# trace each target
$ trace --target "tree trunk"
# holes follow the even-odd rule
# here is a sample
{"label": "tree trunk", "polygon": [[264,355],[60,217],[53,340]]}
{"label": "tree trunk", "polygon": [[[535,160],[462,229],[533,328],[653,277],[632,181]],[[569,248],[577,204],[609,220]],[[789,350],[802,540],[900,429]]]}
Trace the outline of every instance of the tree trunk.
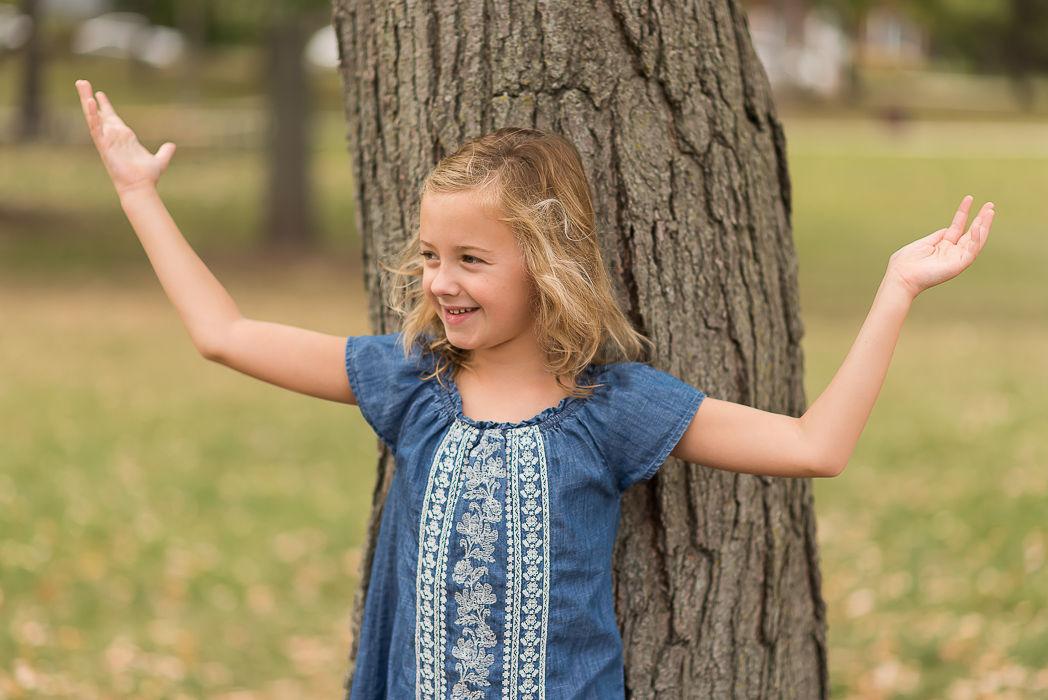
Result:
{"label": "tree trunk", "polygon": [[[333,0],[341,50],[346,106],[372,326],[376,334],[396,330],[377,261],[399,249],[416,227],[419,185],[437,161],[468,138],[508,124],[562,131],[578,145],[592,185],[603,247],[627,315],[655,344],[653,364],[718,397],[797,416],[804,408],[796,259],[790,232],[790,192],[783,132],[776,118],[765,76],[752,48],[743,12],[735,0],[695,0],[683,8],[634,0],[590,0],[568,3],[545,0],[390,0]],[[625,647],[627,694],[633,698],[826,698],[828,694],[824,619],[810,482],[733,475],[670,460],[654,479],[627,492],[613,569],[618,617]],[[380,461],[372,519],[362,561],[354,632],[359,628],[375,537],[392,466],[385,453]]]}
{"label": "tree trunk", "polygon": [[307,77],[303,66],[304,36],[299,21],[287,20],[274,22],[269,32],[268,43],[269,61],[267,82],[270,86],[270,128],[269,183],[267,241],[270,245],[287,248],[302,248],[310,246],[314,240],[309,204],[307,123],[309,118],[309,96]]}
{"label": "tree trunk", "polygon": [[1048,68],[1048,52],[1044,47],[1044,31],[1048,26],[1048,10],[1043,5],[1041,0],[1011,0],[1011,16],[1005,30],[1005,39],[1002,43],[1006,68],[1011,75],[1014,94],[1019,105],[1025,112],[1032,112],[1036,105],[1036,87],[1034,78],[1037,73]]}
{"label": "tree trunk", "polygon": [[174,8],[177,27],[185,39],[186,45],[179,69],[180,89],[180,102],[197,104],[201,101],[204,72],[203,54],[207,38],[207,17],[208,7],[203,0],[183,0]]}
{"label": "tree trunk", "polygon": [[45,59],[42,26],[42,14],[39,0],[21,0],[20,11],[31,20],[31,30],[24,48],[24,60],[22,73],[19,117],[17,127],[17,138],[21,141],[35,141],[43,135],[43,88],[42,81]]}

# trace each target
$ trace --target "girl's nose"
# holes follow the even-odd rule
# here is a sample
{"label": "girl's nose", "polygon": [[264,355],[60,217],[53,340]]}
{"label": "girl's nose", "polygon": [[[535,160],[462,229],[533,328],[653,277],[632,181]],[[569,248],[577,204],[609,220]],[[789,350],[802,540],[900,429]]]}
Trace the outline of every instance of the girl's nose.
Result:
{"label": "girl's nose", "polygon": [[432,294],[439,296],[451,296],[457,293],[458,287],[453,271],[446,266],[442,265],[432,271],[432,275],[430,279],[430,290]]}

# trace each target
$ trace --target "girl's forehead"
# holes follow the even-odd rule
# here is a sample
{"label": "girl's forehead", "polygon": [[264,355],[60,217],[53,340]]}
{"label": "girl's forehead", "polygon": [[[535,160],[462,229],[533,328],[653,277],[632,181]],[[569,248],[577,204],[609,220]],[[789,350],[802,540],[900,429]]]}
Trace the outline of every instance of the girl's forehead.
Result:
{"label": "girl's forehead", "polygon": [[500,220],[490,206],[477,200],[473,193],[468,192],[428,194],[422,198],[420,213],[420,240],[431,245],[450,244],[461,246],[484,246],[489,247],[502,244],[515,245],[516,239],[508,224]]}

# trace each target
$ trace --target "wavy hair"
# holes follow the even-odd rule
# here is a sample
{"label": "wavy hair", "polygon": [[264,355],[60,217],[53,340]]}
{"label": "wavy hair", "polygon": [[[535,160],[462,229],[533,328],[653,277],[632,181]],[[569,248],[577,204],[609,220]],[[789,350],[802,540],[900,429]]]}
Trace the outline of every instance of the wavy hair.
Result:
{"label": "wavy hair", "polygon": [[[429,174],[421,189],[421,196],[469,192],[512,230],[535,288],[533,303],[538,338],[546,367],[570,396],[584,396],[592,393],[592,387],[579,385],[580,377],[589,365],[643,359],[650,343],[630,325],[616,302],[597,242],[590,189],[577,148],[566,138],[557,134],[531,129],[507,127],[469,141],[445,159]],[[402,317],[403,340],[406,352],[416,345],[436,356],[435,377],[469,364],[469,351],[454,347],[447,339],[440,317],[423,294],[421,249],[417,233],[389,271],[401,278],[392,288],[390,304]]]}

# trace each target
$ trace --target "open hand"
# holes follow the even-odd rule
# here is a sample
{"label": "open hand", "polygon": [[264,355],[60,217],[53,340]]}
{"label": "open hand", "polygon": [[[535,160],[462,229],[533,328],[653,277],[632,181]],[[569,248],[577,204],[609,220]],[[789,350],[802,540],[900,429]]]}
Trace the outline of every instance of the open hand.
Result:
{"label": "open hand", "polygon": [[100,91],[93,96],[91,84],[85,80],[78,80],[76,85],[91,135],[119,195],[143,186],[153,187],[167,166],[175,150],[174,143],[164,143],[156,153],[152,154],[139,143],[134,133],[117,115],[105,94]]}
{"label": "open hand", "polygon": [[902,248],[893,255],[889,262],[889,273],[893,273],[914,297],[923,291],[957,276],[973,262],[982,250],[990,230],[994,215],[994,204],[986,202],[966,232],[965,229],[973,201],[972,196],[967,196],[962,201],[949,227],[937,231]]}

